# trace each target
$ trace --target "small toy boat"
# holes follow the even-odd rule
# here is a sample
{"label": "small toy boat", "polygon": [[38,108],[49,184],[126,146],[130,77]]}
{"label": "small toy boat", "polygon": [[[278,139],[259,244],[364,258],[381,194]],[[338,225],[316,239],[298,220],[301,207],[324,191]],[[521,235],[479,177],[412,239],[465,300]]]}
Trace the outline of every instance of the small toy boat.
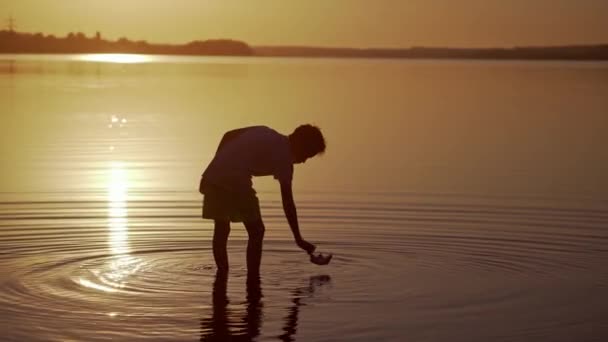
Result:
{"label": "small toy boat", "polygon": [[318,265],[328,265],[331,260],[333,256],[331,253],[326,254],[320,253],[314,254],[316,253],[310,253],[310,261],[315,264]]}

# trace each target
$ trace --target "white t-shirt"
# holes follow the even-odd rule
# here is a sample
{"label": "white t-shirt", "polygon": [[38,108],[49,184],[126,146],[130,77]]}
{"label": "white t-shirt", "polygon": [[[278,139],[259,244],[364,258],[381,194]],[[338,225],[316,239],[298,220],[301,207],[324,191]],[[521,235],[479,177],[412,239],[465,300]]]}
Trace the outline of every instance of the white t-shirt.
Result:
{"label": "white t-shirt", "polygon": [[272,175],[282,183],[291,182],[293,175],[293,161],[288,137],[266,126],[250,127],[228,142],[219,150],[203,174],[204,181],[235,192],[244,192],[252,190],[252,176],[265,176]]}

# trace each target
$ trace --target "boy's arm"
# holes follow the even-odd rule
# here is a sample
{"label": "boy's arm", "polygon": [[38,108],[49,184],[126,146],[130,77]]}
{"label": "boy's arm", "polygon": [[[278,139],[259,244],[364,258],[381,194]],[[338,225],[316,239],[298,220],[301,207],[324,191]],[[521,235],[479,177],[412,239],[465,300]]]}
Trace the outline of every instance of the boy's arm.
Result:
{"label": "boy's arm", "polygon": [[297,245],[308,253],[312,253],[316,247],[312,244],[308,242],[303,239],[300,233],[297,217],[297,213],[293,197],[292,187],[291,182],[281,182],[281,191],[283,207],[285,214],[295,239]]}
{"label": "boy's arm", "polygon": [[220,142],[216,151],[216,155],[219,152],[222,147],[226,145],[226,143],[232,140],[245,131],[251,127],[246,127],[244,128],[236,129],[225,133],[222,138]]}

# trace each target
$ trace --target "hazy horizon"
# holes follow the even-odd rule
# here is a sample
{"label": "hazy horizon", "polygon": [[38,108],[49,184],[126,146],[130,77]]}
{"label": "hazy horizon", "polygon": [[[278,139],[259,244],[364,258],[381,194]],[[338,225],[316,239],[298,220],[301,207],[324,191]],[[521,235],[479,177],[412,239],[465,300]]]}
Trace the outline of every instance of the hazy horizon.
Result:
{"label": "hazy horizon", "polygon": [[100,2],[89,0],[61,4],[48,0],[1,0],[0,5],[2,28],[8,28],[8,17],[15,18],[15,30],[22,32],[40,32],[62,36],[70,32],[83,32],[89,37],[99,30],[104,38],[114,40],[123,37],[157,43],[180,44],[195,40],[218,39],[224,38],[244,41],[253,46],[268,46],[272,45],[371,48],[406,48],[414,46],[468,48],[602,44],[608,42],[608,2],[593,0],[575,2],[564,0],[538,0],[533,3],[517,0],[506,3],[490,3],[478,0],[467,0],[456,3],[445,0],[399,2],[386,0],[370,3],[358,0],[314,1],[295,3],[285,3],[274,0],[265,0],[254,3],[225,3],[217,1],[181,1],[177,6],[169,1],[160,0],[143,2],[138,0],[126,2],[115,0]]}

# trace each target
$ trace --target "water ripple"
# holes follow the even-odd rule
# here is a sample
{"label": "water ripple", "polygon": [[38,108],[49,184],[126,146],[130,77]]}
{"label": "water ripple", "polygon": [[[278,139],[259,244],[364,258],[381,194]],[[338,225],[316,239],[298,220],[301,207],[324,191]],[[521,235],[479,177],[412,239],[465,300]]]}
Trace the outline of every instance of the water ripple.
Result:
{"label": "water ripple", "polygon": [[[605,309],[584,310],[596,301],[591,295],[604,299],[608,281],[605,264],[608,259],[608,213],[605,209],[587,210],[567,206],[482,205],[449,202],[417,203],[398,199],[382,203],[364,203],[354,198],[351,202],[326,200],[326,206],[319,205],[319,201],[302,201],[299,208],[304,235],[318,244],[320,250],[335,252],[333,262],[323,270],[331,274],[331,285],[319,290],[304,277],[319,271],[294,244],[277,201],[264,202],[267,236],[264,249],[262,285],[264,296],[254,302],[254,308],[267,311],[263,319],[268,327],[256,332],[263,338],[290,338],[302,301],[318,304],[306,308],[321,316],[309,324],[322,325],[323,310],[331,312],[337,322],[353,308],[362,307],[384,318],[382,307],[409,319],[415,325],[430,320],[448,325],[454,317],[469,318],[482,317],[492,324],[506,314],[517,315],[518,328],[504,333],[503,337],[544,336],[554,327],[549,322],[577,325],[577,315],[596,322]],[[218,303],[213,294],[218,287],[211,250],[212,224],[199,219],[200,209],[198,201],[184,200],[137,200],[127,202],[128,212],[118,226],[109,213],[108,202],[93,200],[4,201],[0,203],[0,266],[3,276],[0,286],[0,313],[12,327],[5,340],[31,339],[35,335],[63,340],[86,335],[92,340],[111,338],[156,338],[169,335],[178,338],[213,333]],[[228,319],[253,312],[251,297],[244,288],[246,233],[239,225],[234,225],[230,241],[231,279],[226,290],[229,296],[243,299],[224,303]],[[248,331],[246,320],[226,325],[237,335]],[[361,320],[357,327],[344,320],[340,326],[353,332],[368,327]],[[191,324],[192,317],[202,317],[200,330]],[[98,331],[97,336],[83,332],[88,328]],[[563,306],[565,297],[577,303]],[[287,327],[277,328],[282,321]],[[532,302],[536,309],[528,310]]]}

